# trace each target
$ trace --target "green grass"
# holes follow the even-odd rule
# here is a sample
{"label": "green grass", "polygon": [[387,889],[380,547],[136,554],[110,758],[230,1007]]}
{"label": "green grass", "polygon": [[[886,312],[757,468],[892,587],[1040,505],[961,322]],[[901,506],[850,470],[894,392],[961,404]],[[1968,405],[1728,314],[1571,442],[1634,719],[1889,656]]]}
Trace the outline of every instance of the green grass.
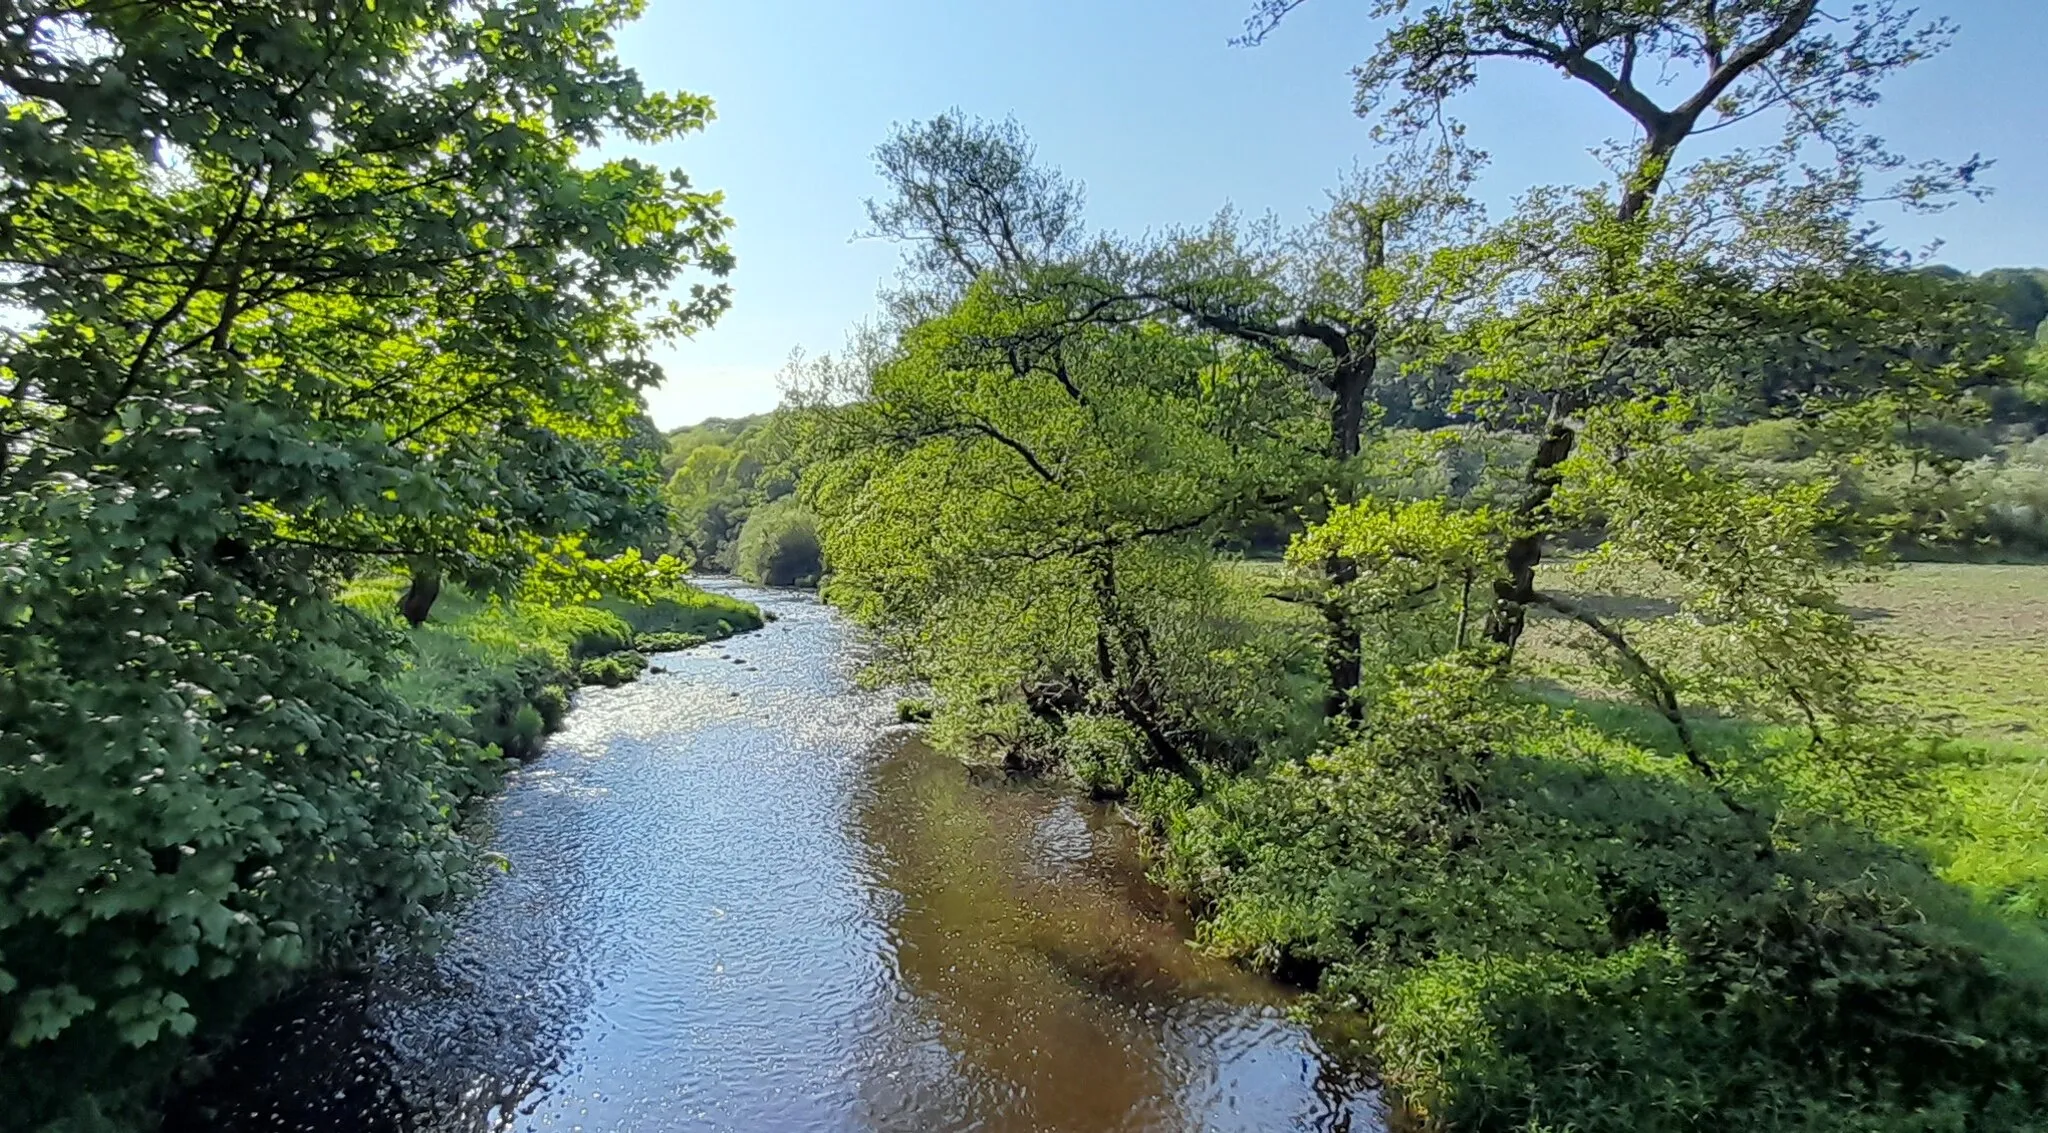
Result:
{"label": "green grass", "polygon": [[[1881,750],[1834,762],[1809,752],[1803,735],[1705,715],[1698,725],[1713,760],[1746,788],[1777,796],[1801,810],[1854,820],[1886,841],[1927,854],[1940,876],[2015,914],[2048,917],[2048,565],[1907,564],[1845,592],[1844,600],[1869,627],[1892,644],[1896,668],[1880,695],[1908,707],[1926,724],[1924,739],[1899,739]],[[1527,657],[1555,704],[1566,705],[1600,726],[1659,750],[1671,750],[1664,722],[1602,685],[1568,645],[1562,622],[1536,621],[1524,641]],[[1656,618],[1666,610],[1654,594],[1586,595],[1621,617]],[[1570,590],[1566,567],[1555,566],[1549,586]]]}
{"label": "green grass", "polygon": [[[582,683],[614,685],[634,679],[645,663],[622,659],[644,640],[652,647],[675,648],[761,627],[762,613],[752,604],[684,585],[663,591],[647,604],[608,599],[586,604],[507,603],[477,598],[452,588],[444,589],[425,623],[408,631],[414,649],[410,666],[393,682],[394,690],[415,706],[440,714],[480,743],[497,745],[506,755],[523,758],[536,753],[542,736],[560,727],[571,689]],[[353,582],[343,596],[348,604],[372,616],[398,623],[397,603],[406,579],[394,575]]]}
{"label": "green grass", "polygon": [[[1916,709],[1918,724],[1901,732],[1837,735],[1817,749],[1805,732],[1698,710],[1694,725],[1735,806],[1716,794],[1681,757],[1668,723],[1576,661],[1562,623],[1534,620],[1518,662],[1537,701],[1438,675],[1372,705],[1364,738],[1245,775],[1207,777],[1200,792],[1169,782],[1142,784],[1137,798],[1164,838],[1161,878],[1196,902],[1206,946],[1315,988],[1310,1004],[1356,1030],[1414,1127],[1489,1132],[1574,1129],[1594,1133],[1737,1128],[1809,1133],[2038,1129],[2048,1101],[2048,735],[2048,567],[1912,564],[1845,595],[1866,626],[1889,641],[1900,670],[1880,695]],[[1627,625],[1668,615],[1670,602],[1625,578],[1603,594],[1559,563],[1544,581]],[[1275,564],[1231,565],[1249,595],[1281,588]],[[1313,631],[1313,609],[1273,600],[1261,608],[1277,624]]]}

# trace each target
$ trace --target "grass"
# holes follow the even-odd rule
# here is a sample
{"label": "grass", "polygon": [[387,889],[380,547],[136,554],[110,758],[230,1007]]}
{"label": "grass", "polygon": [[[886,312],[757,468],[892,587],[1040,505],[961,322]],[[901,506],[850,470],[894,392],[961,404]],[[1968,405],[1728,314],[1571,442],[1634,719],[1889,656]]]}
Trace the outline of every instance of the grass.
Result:
{"label": "grass", "polygon": [[[1866,625],[1896,645],[1901,675],[1886,692],[1919,710],[1928,720],[1961,737],[1984,742],[2048,748],[2048,565],[2009,565],[1912,563],[1900,565],[1876,581],[1852,585],[1843,594],[1844,602]],[[1565,647],[1561,622],[1538,620],[1527,639],[1536,671],[1575,692],[1597,693]],[[1656,618],[1670,611],[1670,605],[1653,595],[1589,595],[1603,611],[1628,619]],[[1570,593],[1573,588],[1567,567],[1546,566],[1547,587]]]}
{"label": "grass", "polygon": [[[1943,879],[1965,886],[1990,903],[2025,917],[2048,917],[2048,565],[1908,564],[1845,591],[1844,601],[1866,625],[1895,646],[1896,671],[1883,696],[1911,707],[1928,725],[1928,737],[1830,766],[1792,733],[1709,716],[1698,724],[1715,762],[1749,788],[1772,793],[1804,810],[1854,818],[1886,841],[1926,853]],[[1668,731],[1661,721],[1601,686],[1567,643],[1561,622],[1533,622],[1524,648],[1554,699],[1608,728],[1654,748],[1670,748]],[[1601,594],[1592,600],[1622,618],[1653,619],[1669,611],[1657,596]],[[1560,565],[1550,585],[1571,587]]]}
{"label": "grass", "polygon": [[[395,691],[415,706],[441,715],[480,744],[495,745],[506,755],[522,759],[537,753],[544,735],[559,728],[572,688],[585,683],[616,685],[633,679],[646,666],[633,651],[638,647],[670,649],[761,627],[762,613],[752,604],[685,585],[666,590],[645,604],[612,599],[584,604],[503,603],[444,588],[427,622],[408,631],[414,648],[411,665],[394,682]],[[396,607],[406,579],[394,575],[353,582],[343,596],[348,604],[370,615],[398,622]]]}
{"label": "grass", "polygon": [[[1884,839],[1928,854],[1940,875],[2014,914],[2048,917],[2048,565],[1910,563],[1845,591],[1844,600],[1870,628],[1896,645],[1900,673],[1884,694],[1912,707],[1943,737],[1902,745],[1877,760],[1832,767],[1806,753],[1803,736],[1702,713],[1696,725],[1714,760],[1748,787],[1783,797],[1801,809],[1856,818]],[[1569,707],[1599,730],[1649,750],[1672,751],[1668,724],[1601,681],[1570,643],[1570,630],[1561,622],[1538,618],[1523,641],[1523,654],[1550,703]],[[1659,618],[1673,607],[1653,594],[1578,595],[1621,619]],[[1279,563],[1250,561],[1230,565],[1248,594],[1277,589],[1284,577]],[[1311,607],[1274,601],[1264,607],[1277,620],[1303,630],[1315,629]],[[1567,566],[1546,566],[1546,588],[1573,590]]]}
{"label": "grass", "polygon": [[1880,632],[1893,638],[1916,655],[1918,674],[1897,691],[1960,734],[1974,738],[2048,747],[2048,565],[1924,564],[1905,564],[1880,583],[1852,588],[1844,598]]}

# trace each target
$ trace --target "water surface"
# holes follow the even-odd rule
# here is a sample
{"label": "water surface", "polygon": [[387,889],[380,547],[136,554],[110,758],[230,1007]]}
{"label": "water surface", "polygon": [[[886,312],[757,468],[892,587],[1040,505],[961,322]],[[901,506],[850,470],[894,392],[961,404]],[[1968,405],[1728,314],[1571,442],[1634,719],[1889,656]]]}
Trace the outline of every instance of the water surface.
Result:
{"label": "water surface", "polygon": [[833,612],[805,596],[724,586],[779,615],[764,631],[657,659],[661,671],[620,689],[586,691],[544,757],[515,774],[493,818],[494,847],[514,864],[463,913],[454,941],[434,958],[396,963],[361,980],[312,988],[262,1019],[172,1124],[208,1130],[995,1131],[1369,1130],[1382,1125],[1376,1098],[1283,1015],[1284,997],[1274,985],[1191,951],[1178,915],[1143,879],[1130,831],[1102,809],[1061,792],[981,780],[892,724],[894,697],[855,688],[852,635]]}

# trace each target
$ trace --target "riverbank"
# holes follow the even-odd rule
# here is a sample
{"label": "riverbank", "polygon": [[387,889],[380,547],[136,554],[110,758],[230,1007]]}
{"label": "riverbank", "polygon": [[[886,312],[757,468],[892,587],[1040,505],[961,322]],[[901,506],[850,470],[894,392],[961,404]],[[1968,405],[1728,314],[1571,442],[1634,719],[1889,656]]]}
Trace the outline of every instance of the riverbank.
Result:
{"label": "riverbank", "polygon": [[[536,756],[545,737],[561,729],[573,690],[582,685],[616,686],[636,678],[646,667],[648,654],[680,650],[763,627],[763,612],[752,603],[683,583],[657,592],[646,603],[612,599],[563,605],[487,602],[452,589],[441,594],[428,621],[408,631],[414,651],[409,665],[393,684],[394,691],[415,707],[444,716],[467,737],[516,760]],[[345,603],[371,616],[393,619],[405,580],[397,575],[353,583],[343,595]]]}
{"label": "riverbank", "polygon": [[[1367,1053],[1418,1118],[1470,1133],[1541,1128],[1691,1130],[1706,1112],[1733,1128],[1786,1130],[2030,1129],[2048,1091],[2039,1056],[2048,1046],[2048,754],[2041,747],[2039,627],[2048,568],[1913,565],[1847,597],[1903,666],[1884,701],[1914,709],[1894,728],[1865,728],[1815,745],[1805,730],[1698,712],[1694,733],[1719,779],[1706,783],[1673,741],[1668,723],[1598,684],[1541,622],[1530,634],[1531,680],[1512,689],[1447,668],[1375,698],[1371,734],[1334,739],[1303,759],[1270,750],[1242,771],[1202,767],[1192,781],[1154,773],[1133,784],[1133,807],[1162,839],[1155,870],[1200,908],[1202,946],[1316,990],[1315,1006],[1337,1017],[1366,1017]],[[1580,595],[1629,627],[1673,615],[1671,604],[1635,593]],[[1281,632],[1308,616],[1298,604],[1272,601],[1264,616]],[[1090,767],[1071,750],[1066,763],[1085,784]],[[1269,580],[1250,568],[1248,593],[1262,595]]]}
{"label": "riverbank", "polygon": [[709,583],[774,615],[765,630],[662,658],[660,669],[622,688],[590,688],[539,759],[516,768],[489,811],[490,849],[508,861],[462,909],[441,952],[395,960],[266,1013],[205,1090],[176,1107],[166,1133],[322,1133],[333,1129],[449,1131],[485,1128],[631,1130],[725,1129],[1091,1131],[1368,1133],[1380,1127],[1377,1094],[1284,1013],[1287,994],[1267,980],[1186,948],[1178,910],[1146,881],[1132,830],[1080,795],[970,774],[895,723],[897,690],[864,687],[856,678],[866,645],[836,612],[804,594]]}

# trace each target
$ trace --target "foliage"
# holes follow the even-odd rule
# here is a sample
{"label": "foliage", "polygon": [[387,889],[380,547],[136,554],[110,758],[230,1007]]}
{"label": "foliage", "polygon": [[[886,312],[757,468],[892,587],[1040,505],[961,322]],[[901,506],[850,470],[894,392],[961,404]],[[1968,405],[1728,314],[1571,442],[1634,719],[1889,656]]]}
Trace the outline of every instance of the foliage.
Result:
{"label": "foliage", "polygon": [[793,498],[765,504],[751,512],[735,546],[734,567],[740,576],[758,584],[772,586],[816,586],[825,569],[815,517]]}
{"label": "foliage", "polygon": [[781,413],[729,420],[714,419],[670,433],[663,463],[670,475],[662,494],[669,509],[672,535],[701,568],[733,571],[738,537],[754,508],[788,497],[794,490],[801,469],[789,421]]}
{"label": "foliage", "polygon": [[687,650],[702,644],[708,639],[698,634],[676,632],[657,632],[636,635],[633,648],[642,653],[651,654]]}
{"label": "foliage", "polygon": [[1380,1028],[1374,1052],[1409,1102],[1457,1129],[1688,1129],[1703,1112],[1744,1129],[1924,1128],[1928,1113],[1969,1114],[1969,1129],[2029,1129],[2048,1083],[2035,1060],[2048,1034],[2048,957],[2039,938],[2001,925],[1931,876],[1924,862],[1815,816],[1782,815],[1770,854],[1759,855],[1749,821],[1697,787],[1669,759],[1574,717],[1505,702],[1485,674],[1437,667],[1409,672],[1369,715],[1382,723],[1368,735],[1263,777],[1239,780],[1166,816],[1174,876],[1212,906],[1203,937],[1213,947],[1284,971],[1318,973],[1324,1003],[1368,1008]]}
{"label": "foliage", "polygon": [[659,538],[654,445],[638,392],[658,378],[648,345],[706,323],[726,305],[722,284],[698,281],[678,305],[660,301],[694,264],[716,277],[730,268],[719,199],[671,171],[583,152],[603,134],[661,143],[704,125],[708,101],[649,92],[616,58],[611,33],[634,3],[416,0],[368,4],[169,2],[12,5],[0,19],[0,258],[8,263],[0,368],[0,790],[0,1075],[12,1084],[10,1121],[88,1125],[131,1117],[191,1035],[230,1025],[241,1007],[296,973],[373,954],[437,927],[440,906],[465,885],[471,847],[455,833],[463,802],[496,782],[498,745],[530,742],[541,667],[490,676],[528,699],[474,728],[446,704],[413,699],[404,635],[337,599],[343,580],[403,565],[420,581],[490,591],[659,580],[666,569],[627,551]]}
{"label": "foliage", "polygon": [[648,662],[645,656],[637,652],[623,651],[585,660],[578,664],[578,675],[583,684],[614,687],[631,682],[646,669]]}
{"label": "foliage", "polygon": [[1064,269],[1050,270],[1042,285],[1013,292],[979,283],[950,312],[909,331],[898,354],[874,371],[866,400],[847,408],[833,426],[841,454],[807,480],[832,570],[827,593],[882,635],[904,667],[930,682],[939,695],[938,734],[963,734],[1021,758],[1066,716],[1089,710],[1121,716],[1147,736],[1149,763],[1185,761],[1177,739],[1201,713],[1235,713],[1234,743],[1273,725],[1222,687],[1240,679],[1267,684],[1286,672],[1239,648],[1224,629],[1231,615],[1198,542],[1263,493],[1286,465],[1260,424],[1294,401],[1267,369],[1232,365],[1207,342],[1075,313],[1094,306]]}

